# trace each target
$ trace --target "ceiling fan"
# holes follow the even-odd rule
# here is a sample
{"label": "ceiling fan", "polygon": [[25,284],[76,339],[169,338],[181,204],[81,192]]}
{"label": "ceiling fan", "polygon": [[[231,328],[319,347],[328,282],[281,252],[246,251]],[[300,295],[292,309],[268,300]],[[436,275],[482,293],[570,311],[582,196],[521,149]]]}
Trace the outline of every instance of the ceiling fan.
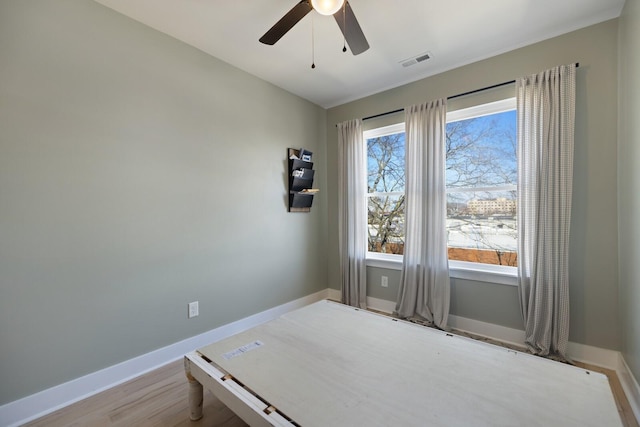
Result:
{"label": "ceiling fan", "polygon": [[333,15],[345,38],[345,39],[351,50],[353,55],[357,55],[369,49],[369,45],[355,16],[347,0],[302,0],[288,12],[270,29],[258,40],[266,45],[273,45],[279,40],[305,16],[310,12],[314,10],[323,15]]}

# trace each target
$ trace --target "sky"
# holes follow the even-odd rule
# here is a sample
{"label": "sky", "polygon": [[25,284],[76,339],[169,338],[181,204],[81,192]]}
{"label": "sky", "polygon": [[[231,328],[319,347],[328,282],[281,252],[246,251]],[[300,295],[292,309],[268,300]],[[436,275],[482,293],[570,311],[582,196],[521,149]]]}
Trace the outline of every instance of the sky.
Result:
{"label": "sky", "polygon": [[[447,132],[449,136],[457,127],[459,137],[452,145],[456,143],[464,144],[469,139],[476,140],[467,150],[458,150],[456,155],[450,156],[447,160],[447,185],[456,187],[485,186],[512,184],[516,184],[516,162],[515,152],[516,110],[447,123]],[[378,183],[373,190],[378,192],[395,191],[404,191],[404,177],[399,172],[404,169],[404,133],[367,139],[369,152],[368,163],[368,185],[371,190],[374,186],[374,182],[378,177],[377,158],[382,158],[382,151],[379,145],[373,145],[374,141],[386,138],[387,143],[393,140],[394,148],[393,154],[390,159],[390,166],[382,179],[378,179]],[[482,137],[477,136],[488,129],[492,132],[490,137]]]}

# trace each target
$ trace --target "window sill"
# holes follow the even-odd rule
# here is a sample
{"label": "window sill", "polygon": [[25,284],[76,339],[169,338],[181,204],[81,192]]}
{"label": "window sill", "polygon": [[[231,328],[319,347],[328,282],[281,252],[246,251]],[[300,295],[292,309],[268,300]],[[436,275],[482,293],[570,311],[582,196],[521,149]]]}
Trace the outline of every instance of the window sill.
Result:
{"label": "window sill", "polygon": [[[513,286],[517,286],[517,268],[513,267],[458,261],[449,261],[450,277],[452,278],[492,283]],[[366,266],[396,270],[402,270],[402,256],[398,255],[374,253],[367,253]]]}
{"label": "window sill", "polygon": [[379,253],[374,253],[368,252],[366,256],[366,265],[369,267],[375,267],[388,269],[395,270],[402,270],[403,260],[402,255],[398,255]]}

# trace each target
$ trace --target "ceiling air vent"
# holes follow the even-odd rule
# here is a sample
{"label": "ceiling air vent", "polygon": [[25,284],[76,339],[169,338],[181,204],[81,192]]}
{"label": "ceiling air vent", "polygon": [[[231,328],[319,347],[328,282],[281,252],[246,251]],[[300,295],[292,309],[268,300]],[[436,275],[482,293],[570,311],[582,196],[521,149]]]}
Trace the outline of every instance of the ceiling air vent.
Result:
{"label": "ceiling air vent", "polygon": [[408,67],[425,61],[431,58],[431,53],[427,52],[426,52],[413,57],[399,62],[401,63],[403,67]]}

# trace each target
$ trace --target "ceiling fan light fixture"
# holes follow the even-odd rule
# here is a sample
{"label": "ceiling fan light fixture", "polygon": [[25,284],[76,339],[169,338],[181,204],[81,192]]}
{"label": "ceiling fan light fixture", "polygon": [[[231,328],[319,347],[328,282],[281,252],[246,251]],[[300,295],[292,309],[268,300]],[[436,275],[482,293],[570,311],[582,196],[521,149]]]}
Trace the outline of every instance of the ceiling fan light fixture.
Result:
{"label": "ceiling fan light fixture", "polygon": [[345,0],[311,0],[311,4],[314,10],[323,15],[332,15],[336,13],[343,5]]}

